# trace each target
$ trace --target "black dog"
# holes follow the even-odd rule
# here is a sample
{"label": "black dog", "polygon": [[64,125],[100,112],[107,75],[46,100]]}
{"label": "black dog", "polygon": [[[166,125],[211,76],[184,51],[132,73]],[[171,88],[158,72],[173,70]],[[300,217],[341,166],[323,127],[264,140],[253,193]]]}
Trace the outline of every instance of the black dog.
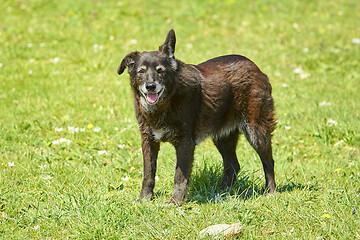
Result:
{"label": "black dog", "polygon": [[243,56],[235,55],[221,56],[197,65],[186,64],[174,58],[176,37],[174,30],[170,30],[163,45],[160,46],[158,51],[144,52],[132,52],[125,56],[118,69],[118,74],[122,74],[127,66],[134,98],[135,109],[141,135],[144,169],[144,174],[140,199],[145,198],[152,199],[155,182],[156,164],[161,141],[171,142],[176,150],[176,169],[174,183],[174,189],[170,202],[181,205],[186,194],[193,163],[195,146],[208,136],[212,136],[214,143],[223,157],[224,173],[221,188],[225,189],[232,185],[240,168],[235,151],[239,134],[242,132],[260,156],[265,174],[266,182],[265,188],[271,193],[276,190],[274,175],[274,162],[272,156],[271,138],[275,125],[273,99],[271,95],[272,88],[266,75],[251,61]]}

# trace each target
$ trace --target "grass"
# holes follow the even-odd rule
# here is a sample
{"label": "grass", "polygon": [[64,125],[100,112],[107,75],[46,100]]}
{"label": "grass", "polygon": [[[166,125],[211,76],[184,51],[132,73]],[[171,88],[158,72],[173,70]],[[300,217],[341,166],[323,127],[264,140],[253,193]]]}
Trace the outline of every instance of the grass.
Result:
{"label": "grass", "polygon": [[[360,239],[360,209],[360,96],[359,86],[360,72],[359,18],[360,4],[353,0],[316,1],[187,1],[50,1],[31,0],[27,1],[3,1],[0,10],[0,182],[0,239],[153,239],[196,239],[201,229],[213,224],[242,222],[243,230],[239,238],[292,239]],[[133,50],[154,50],[161,44],[170,28],[175,28],[177,35],[176,57],[188,63],[198,63],[214,56],[235,53],[245,55],[257,63],[271,80],[279,123],[273,138],[277,181],[279,193],[273,196],[261,196],[264,179],[260,160],[243,137],[238,144],[238,154],[242,169],[234,186],[229,192],[219,192],[222,171],[220,156],[210,141],[206,141],[197,147],[192,178],[186,203],[179,208],[162,204],[171,196],[175,161],[173,147],[163,143],[159,158],[154,202],[135,202],[140,191],[142,176],[142,160],[139,135],[132,104],[132,98],[127,75],[118,76],[115,71],[124,55]],[[72,142],[56,143],[62,137]]]}

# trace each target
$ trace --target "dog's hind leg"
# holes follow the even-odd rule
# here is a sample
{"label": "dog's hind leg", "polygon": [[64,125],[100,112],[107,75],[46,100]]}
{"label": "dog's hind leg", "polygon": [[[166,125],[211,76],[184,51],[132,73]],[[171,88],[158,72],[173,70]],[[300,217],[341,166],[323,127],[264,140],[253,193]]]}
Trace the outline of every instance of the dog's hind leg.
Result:
{"label": "dog's hind leg", "polygon": [[240,169],[240,168],[236,154],[236,147],[239,135],[239,132],[236,130],[234,131],[228,135],[223,136],[219,137],[215,137],[214,136],[213,141],[218,150],[222,156],[223,160],[223,165],[224,169],[223,178],[221,186],[221,189],[225,189],[230,187],[233,183],[235,180]]}
{"label": "dog's hind leg", "polygon": [[266,183],[265,187],[265,191],[272,193],[276,192],[275,176],[274,171],[274,161],[272,156],[271,137],[271,133],[268,127],[257,124],[248,124],[243,128],[244,134],[247,139],[256,151],[261,159],[265,175]]}

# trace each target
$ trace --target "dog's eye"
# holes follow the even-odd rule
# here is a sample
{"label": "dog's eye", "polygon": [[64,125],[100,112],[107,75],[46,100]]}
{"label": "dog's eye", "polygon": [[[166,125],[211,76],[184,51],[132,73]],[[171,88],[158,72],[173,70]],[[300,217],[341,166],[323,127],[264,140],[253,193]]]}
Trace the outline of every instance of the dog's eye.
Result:
{"label": "dog's eye", "polygon": [[160,67],[159,66],[156,70],[158,74],[164,73],[166,71],[162,68]]}
{"label": "dog's eye", "polygon": [[145,69],[143,68],[142,68],[138,70],[138,73],[141,74],[145,73]]}

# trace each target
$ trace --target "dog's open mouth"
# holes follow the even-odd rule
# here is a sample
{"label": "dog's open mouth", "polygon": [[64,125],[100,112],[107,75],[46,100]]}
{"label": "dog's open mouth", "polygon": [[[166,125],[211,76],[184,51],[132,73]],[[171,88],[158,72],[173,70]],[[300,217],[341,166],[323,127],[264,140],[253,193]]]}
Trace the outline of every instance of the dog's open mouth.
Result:
{"label": "dog's open mouth", "polygon": [[158,92],[151,92],[145,93],[141,91],[141,92],[143,96],[149,104],[156,104],[159,100],[160,99],[162,94],[164,91],[164,89],[162,89]]}
{"label": "dog's open mouth", "polygon": [[149,103],[153,104],[156,103],[157,99],[158,101],[159,95],[158,93],[152,94],[153,93],[149,93],[146,95],[146,99]]}

